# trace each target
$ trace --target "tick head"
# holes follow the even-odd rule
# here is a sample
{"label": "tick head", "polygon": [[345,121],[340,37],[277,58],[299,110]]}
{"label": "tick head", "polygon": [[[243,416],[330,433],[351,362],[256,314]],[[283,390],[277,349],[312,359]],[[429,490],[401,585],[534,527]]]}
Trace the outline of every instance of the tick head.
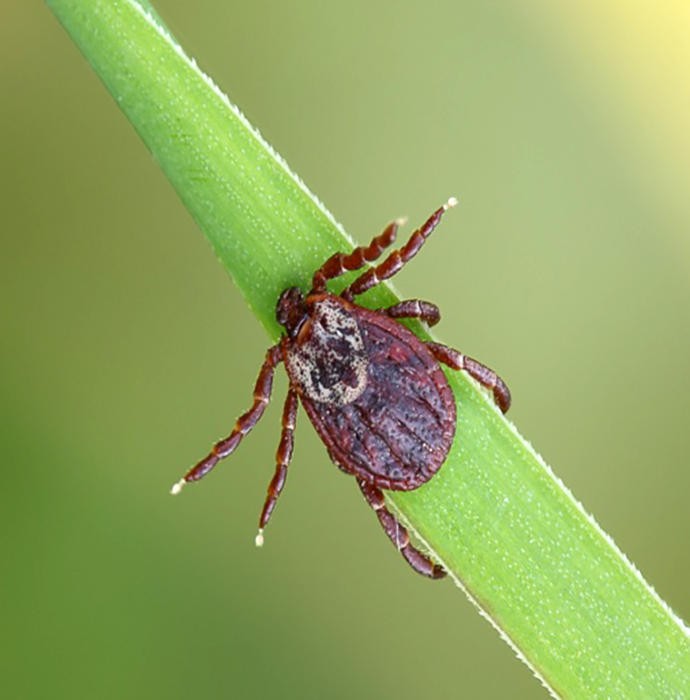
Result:
{"label": "tick head", "polygon": [[302,291],[297,287],[291,287],[282,292],[276,307],[276,317],[279,324],[284,327],[287,333],[290,338],[295,338],[303,322],[307,316],[307,308]]}

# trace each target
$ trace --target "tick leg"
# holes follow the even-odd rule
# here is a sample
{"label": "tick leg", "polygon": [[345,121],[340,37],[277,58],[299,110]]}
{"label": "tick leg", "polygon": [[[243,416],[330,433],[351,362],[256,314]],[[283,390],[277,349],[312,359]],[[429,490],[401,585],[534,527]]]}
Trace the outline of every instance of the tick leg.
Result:
{"label": "tick leg", "polygon": [[258,533],[255,540],[258,547],[263,545],[263,531],[271,516],[286,480],[288,466],[291,460],[294,442],[294,432],[298,403],[297,394],[291,389],[288,393],[283,409],[281,438],[276,455],[276,468],[274,476],[269,485],[266,500],[260,517]]}
{"label": "tick leg", "polygon": [[389,224],[379,236],[375,237],[369,245],[365,247],[361,246],[356,248],[349,254],[335,253],[316,271],[313,277],[311,294],[325,291],[327,281],[336,278],[344,273],[362,268],[367,262],[371,262],[379,258],[383,250],[394,242],[399,226],[403,221],[397,220]]}
{"label": "tick leg", "polygon": [[425,322],[428,326],[432,326],[436,324],[440,321],[440,311],[438,307],[432,303],[416,299],[412,299],[399,302],[393,306],[380,310],[384,313],[394,319],[403,318],[418,318]]}
{"label": "tick leg", "polygon": [[216,465],[218,461],[230,455],[236,448],[246,434],[250,432],[260,419],[270,399],[274,372],[275,368],[282,359],[281,346],[277,344],[268,350],[254,389],[254,401],[252,406],[248,411],[238,418],[233,430],[228,437],[214,444],[209,454],[188,471],[186,475],[172,487],[171,493],[177,494],[186,483],[200,480]]}
{"label": "tick leg", "polygon": [[381,263],[375,267],[368,270],[361,275],[340,294],[344,299],[351,300],[356,296],[363,293],[396,274],[421,248],[428,237],[438,225],[444,212],[456,204],[457,200],[451,198],[447,203],[435,211],[421,227],[413,232],[410,238],[404,246],[394,251]]}
{"label": "tick leg", "polygon": [[430,341],[426,343],[436,359],[454,369],[465,371],[482,385],[492,390],[495,401],[503,413],[507,412],[511,403],[511,394],[506,384],[494,371],[477,361],[453,349],[441,344]]}
{"label": "tick leg", "polygon": [[362,480],[358,480],[358,484],[365,498],[376,514],[386,534],[414,570],[419,573],[430,578],[437,579],[445,577],[447,573],[440,565],[436,564],[427,556],[410,544],[409,536],[406,529],[400,524],[392,513],[386,508],[383,492],[378,488]]}

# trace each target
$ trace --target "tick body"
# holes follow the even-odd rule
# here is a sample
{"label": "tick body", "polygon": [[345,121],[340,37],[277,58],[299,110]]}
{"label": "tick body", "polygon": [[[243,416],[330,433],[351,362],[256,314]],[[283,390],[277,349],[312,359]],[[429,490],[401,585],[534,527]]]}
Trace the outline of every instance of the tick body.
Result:
{"label": "tick body", "polygon": [[290,385],[283,412],[281,438],[276,457],[277,465],[259,521],[258,545],[263,544],[263,533],[283,488],[291,456],[297,407],[300,402],[325,445],[333,462],[344,472],[354,475],[367,502],[375,511],[386,534],[416,571],[431,578],[442,578],[446,571],[410,543],[407,531],[387,509],[382,489],[405,491],[416,489],[434,476],[448,455],[456,430],[456,405],[441,364],[463,370],[492,391],[496,402],[505,413],[511,403],[507,385],[490,369],[457,351],[437,343],[423,341],[396,320],[402,318],[417,318],[432,326],[441,319],[437,306],[420,300],[407,300],[384,309],[370,310],[355,304],[355,297],[394,275],[417,253],[454,200],[450,200],[413,233],[405,245],[389,254],[380,265],[369,268],[337,296],[326,289],[327,281],[375,261],[395,239],[399,222],[392,223],[368,245],[349,254],[335,253],[314,274],[311,291],[305,296],[298,287],[287,288],[281,295],[275,313],[286,334],[268,350],[255,387],[253,406],[239,418],[231,434],[213,446],[211,452],[172,487],[177,494],[185,483],[201,479],[223,458],[229,456],[261,417],[270,398],[274,368],[284,362]]}
{"label": "tick body", "polygon": [[453,396],[445,377],[430,349],[405,327],[380,312],[364,309],[331,294],[316,294],[305,298],[306,320],[300,329],[295,343],[283,345],[284,359],[291,385],[295,387],[306,412],[325,444],[333,462],[343,470],[366,482],[389,490],[412,490],[424,483],[440,468],[451,446],[456,427],[456,410]]}

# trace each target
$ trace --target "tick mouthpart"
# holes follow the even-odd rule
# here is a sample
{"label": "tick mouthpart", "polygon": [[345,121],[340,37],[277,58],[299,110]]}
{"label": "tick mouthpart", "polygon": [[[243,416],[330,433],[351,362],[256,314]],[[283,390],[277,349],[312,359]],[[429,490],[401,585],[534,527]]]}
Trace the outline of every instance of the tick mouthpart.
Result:
{"label": "tick mouthpart", "polygon": [[279,324],[284,327],[289,337],[295,338],[307,314],[307,309],[305,303],[304,296],[300,288],[296,287],[290,287],[283,291],[278,301],[276,308],[276,318]]}
{"label": "tick mouthpart", "polygon": [[173,484],[173,485],[170,490],[171,495],[178,495],[182,490],[186,483],[185,479],[184,478]]}
{"label": "tick mouthpart", "polygon": [[458,199],[455,197],[450,197],[446,203],[443,207],[444,211],[446,211],[450,208],[455,207],[458,203]]}

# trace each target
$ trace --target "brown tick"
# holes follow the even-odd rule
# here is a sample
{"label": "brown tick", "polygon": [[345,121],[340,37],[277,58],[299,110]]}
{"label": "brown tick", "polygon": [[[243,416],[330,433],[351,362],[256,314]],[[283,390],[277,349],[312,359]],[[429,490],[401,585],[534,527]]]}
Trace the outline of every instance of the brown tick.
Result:
{"label": "brown tick", "polygon": [[493,392],[494,400],[504,413],[512,401],[506,384],[489,368],[449,347],[420,339],[396,319],[417,318],[432,326],[441,319],[436,305],[415,299],[372,311],[354,303],[354,298],[395,275],[421,248],[447,209],[457,204],[454,198],[431,215],[402,248],[395,250],[381,263],[366,270],[338,295],[328,292],[326,282],[375,261],[395,239],[400,222],[391,223],[369,246],[356,248],[351,254],[335,253],[314,273],[311,291],[305,296],[297,286],[286,289],[280,296],[276,310],[277,320],[286,331],[280,342],[269,349],[255,385],[253,406],[238,419],[230,435],[213,446],[210,453],[171,488],[176,495],[186,483],[202,479],[220,460],[230,455],[261,418],[270,399],[274,369],[284,361],[289,380],[289,388],[283,411],[281,440],[276,454],[277,465],[259,521],[256,545],[263,545],[263,533],[284,486],[293,449],[293,436],[299,399],[334,462],[342,471],[354,475],[364,496],[377,515],[384,531],[415,571],[432,578],[442,578],[446,572],[411,544],[406,530],[386,507],[382,489],[408,492],[430,480],[447,458],[456,430],[456,402],[439,363],[465,372]]}

